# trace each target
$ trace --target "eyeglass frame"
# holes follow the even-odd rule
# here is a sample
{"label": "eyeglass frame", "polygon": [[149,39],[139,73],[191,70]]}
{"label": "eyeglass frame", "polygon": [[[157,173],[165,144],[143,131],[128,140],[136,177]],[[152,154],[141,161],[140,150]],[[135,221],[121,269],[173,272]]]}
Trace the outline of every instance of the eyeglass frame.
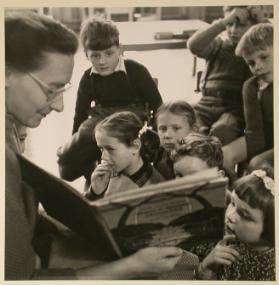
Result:
{"label": "eyeglass frame", "polygon": [[72,87],[72,84],[69,82],[65,84],[65,86],[55,89],[51,88],[48,84],[43,81],[31,72],[27,72],[28,76],[37,84],[46,97],[47,98],[47,102],[51,102],[59,98],[60,96],[61,95]]}

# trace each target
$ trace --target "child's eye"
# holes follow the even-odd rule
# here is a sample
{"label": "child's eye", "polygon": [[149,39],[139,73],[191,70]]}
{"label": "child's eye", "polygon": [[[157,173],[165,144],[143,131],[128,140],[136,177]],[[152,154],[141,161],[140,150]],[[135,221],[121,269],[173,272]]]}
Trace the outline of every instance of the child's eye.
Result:
{"label": "child's eye", "polygon": [[255,63],[254,61],[248,61],[247,64],[252,67],[256,64]]}
{"label": "child's eye", "polygon": [[158,131],[162,131],[163,132],[167,130],[167,128],[163,126],[159,126]]}
{"label": "child's eye", "polygon": [[109,57],[113,55],[113,52],[111,51],[107,52],[104,54],[108,57]]}
{"label": "child's eye", "polygon": [[100,58],[100,55],[98,54],[93,54],[92,53],[91,58],[96,59]]}
{"label": "child's eye", "polygon": [[263,60],[266,60],[267,58],[267,56],[266,55],[262,55],[260,58]]}
{"label": "child's eye", "polygon": [[173,129],[176,131],[181,129],[182,128],[178,126],[174,126]]}

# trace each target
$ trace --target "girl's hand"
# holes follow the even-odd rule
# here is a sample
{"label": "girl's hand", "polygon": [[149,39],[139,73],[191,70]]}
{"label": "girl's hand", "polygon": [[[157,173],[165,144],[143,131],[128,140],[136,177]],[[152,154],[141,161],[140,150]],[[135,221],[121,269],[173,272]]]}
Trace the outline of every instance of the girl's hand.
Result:
{"label": "girl's hand", "polygon": [[238,19],[240,23],[241,24],[245,24],[249,17],[249,13],[247,8],[234,8],[229,15],[224,18],[224,23],[225,25],[232,24]]}
{"label": "girl's hand", "polygon": [[231,264],[239,259],[239,254],[233,247],[235,246],[227,244],[231,241],[235,241],[235,236],[233,235],[225,235],[224,237],[215,247],[202,262],[201,265],[202,269],[206,271],[207,270],[212,270],[213,267],[217,265],[231,265]]}
{"label": "girl's hand", "polygon": [[102,161],[95,169],[91,176],[91,186],[94,193],[98,194],[98,195],[103,193],[106,189],[108,186],[110,178],[112,174],[113,168],[108,162],[104,161]]}
{"label": "girl's hand", "polygon": [[162,273],[167,272],[172,270],[177,262],[181,256],[183,252],[183,250],[179,248],[173,247],[150,247],[139,250],[128,258],[128,262],[130,267],[132,271],[136,270],[138,276],[157,276]]}

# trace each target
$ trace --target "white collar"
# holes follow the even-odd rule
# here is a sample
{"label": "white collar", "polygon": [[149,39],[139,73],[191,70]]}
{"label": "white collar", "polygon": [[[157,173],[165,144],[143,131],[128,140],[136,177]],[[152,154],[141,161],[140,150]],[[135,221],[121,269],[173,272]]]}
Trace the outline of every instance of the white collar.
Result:
{"label": "white collar", "polygon": [[[116,72],[121,71],[125,73],[126,75],[127,73],[125,66],[124,59],[124,58],[121,54],[119,57],[119,59],[118,64],[117,64],[115,69],[113,73]],[[92,73],[99,74],[99,73],[94,67],[93,65],[91,68],[90,75],[92,75]]]}

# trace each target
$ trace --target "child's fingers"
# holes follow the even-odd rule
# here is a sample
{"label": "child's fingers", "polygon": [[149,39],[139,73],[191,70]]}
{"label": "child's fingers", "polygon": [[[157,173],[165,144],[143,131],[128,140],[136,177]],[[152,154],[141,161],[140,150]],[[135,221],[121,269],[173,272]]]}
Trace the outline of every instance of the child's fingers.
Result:
{"label": "child's fingers", "polygon": [[218,253],[222,255],[223,253],[227,255],[227,254],[232,256],[236,258],[237,259],[241,258],[240,257],[239,252],[234,248],[232,248],[234,247],[230,245],[228,246],[222,246],[221,250],[220,248],[220,253]]}
{"label": "child's fingers", "polygon": [[219,242],[219,244],[224,246],[228,244],[228,242],[234,241],[236,240],[236,236],[235,235],[231,235],[227,234],[228,235],[225,235],[223,239]]}

